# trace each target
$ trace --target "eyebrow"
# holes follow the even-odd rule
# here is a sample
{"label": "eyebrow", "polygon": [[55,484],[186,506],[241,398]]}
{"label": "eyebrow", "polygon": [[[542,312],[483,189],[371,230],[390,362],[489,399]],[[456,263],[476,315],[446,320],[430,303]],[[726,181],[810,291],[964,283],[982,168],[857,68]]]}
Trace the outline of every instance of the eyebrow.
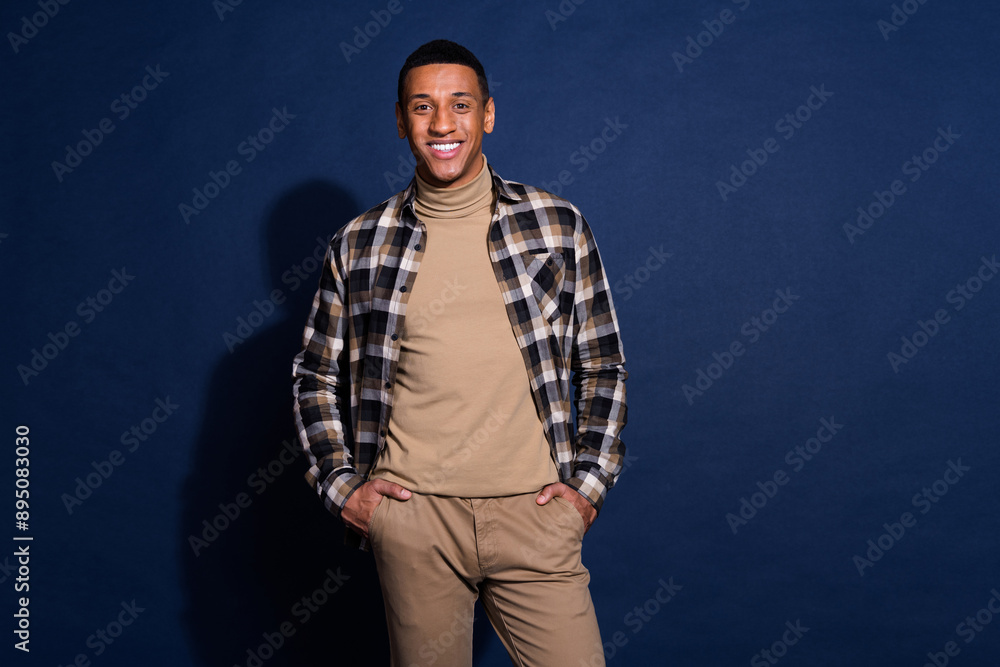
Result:
{"label": "eyebrow", "polygon": [[[430,99],[431,96],[429,94],[417,93],[409,96],[407,100],[408,102],[414,99]],[[457,92],[454,92],[450,95],[454,98],[465,97],[475,97],[472,93],[468,92],[461,91]]]}

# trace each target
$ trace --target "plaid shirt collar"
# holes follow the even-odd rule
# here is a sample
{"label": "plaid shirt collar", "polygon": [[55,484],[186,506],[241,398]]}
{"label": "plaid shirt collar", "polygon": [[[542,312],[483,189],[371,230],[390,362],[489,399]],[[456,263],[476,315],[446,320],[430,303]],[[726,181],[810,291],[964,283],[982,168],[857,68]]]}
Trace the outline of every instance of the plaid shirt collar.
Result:
{"label": "plaid shirt collar", "polygon": [[[417,220],[414,207],[416,197],[417,183],[415,175],[406,188],[396,195],[401,197],[401,221],[409,226],[416,226]],[[501,198],[511,203],[522,202],[522,197],[517,194],[505,179],[498,175],[491,164],[487,161],[487,167],[491,175],[494,191],[499,199]]]}

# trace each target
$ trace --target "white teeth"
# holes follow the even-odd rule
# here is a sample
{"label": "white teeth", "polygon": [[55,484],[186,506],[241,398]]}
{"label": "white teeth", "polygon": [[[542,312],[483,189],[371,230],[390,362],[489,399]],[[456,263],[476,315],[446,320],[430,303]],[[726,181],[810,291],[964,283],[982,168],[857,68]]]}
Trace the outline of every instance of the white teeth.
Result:
{"label": "white teeth", "polygon": [[439,152],[447,152],[452,150],[456,148],[460,145],[460,141],[455,143],[445,144],[431,144],[431,148]]}

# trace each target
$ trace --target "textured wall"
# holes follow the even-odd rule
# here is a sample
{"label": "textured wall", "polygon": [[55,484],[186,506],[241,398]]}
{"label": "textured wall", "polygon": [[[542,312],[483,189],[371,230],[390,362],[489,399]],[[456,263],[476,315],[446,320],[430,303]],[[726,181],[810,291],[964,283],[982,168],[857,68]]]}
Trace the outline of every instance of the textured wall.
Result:
{"label": "textured wall", "polygon": [[[630,374],[629,466],[585,542],[584,555],[611,665],[993,665],[1000,652],[997,473],[999,280],[997,218],[997,12],[987,2],[794,2],[790,1],[451,3],[417,0],[366,3],[182,1],[165,3],[11,0],[0,9],[4,138],[0,259],[5,287],[2,508],[10,535],[34,537],[0,551],[4,637],[13,645],[19,597],[29,596],[30,656],[4,646],[20,665],[381,665],[387,657],[383,612],[371,557],[342,547],[341,528],[308,489],[291,427],[290,373],[326,239],[347,220],[404,187],[412,175],[408,146],[396,137],[392,107],[398,70],[408,52],[434,37],[452,38],[476,51],[490,76],[498,121],[483,150],[504,177],[553,189],[578,205],[592,225],[614,286]],[[18,424],[29,427],[28,531],[15,528]],[[477,665],[508,665],[501,644],[478,624]],[[18,592],[15,549],[30,545],[29,593]]]}

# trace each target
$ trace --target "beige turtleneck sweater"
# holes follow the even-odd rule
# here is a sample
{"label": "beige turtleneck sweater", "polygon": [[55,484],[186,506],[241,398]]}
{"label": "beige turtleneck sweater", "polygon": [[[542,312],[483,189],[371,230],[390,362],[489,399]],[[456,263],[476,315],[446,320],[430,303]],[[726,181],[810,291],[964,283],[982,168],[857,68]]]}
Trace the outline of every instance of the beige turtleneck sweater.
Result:
{"label": "beige turtleneck sweater", "polygon": [[417,493],[464,497],[502,496],[532,492],[560,479],[532,397],[527,370],[514,336],[488,252],[488,232],[495,200],[491,176],[484,155],[482,168],[474,180],[456,188],[435,188],[417,175],[416,216],[426,225],[425,248],[407,304],[387,440],[370,476],[395,482]]}

